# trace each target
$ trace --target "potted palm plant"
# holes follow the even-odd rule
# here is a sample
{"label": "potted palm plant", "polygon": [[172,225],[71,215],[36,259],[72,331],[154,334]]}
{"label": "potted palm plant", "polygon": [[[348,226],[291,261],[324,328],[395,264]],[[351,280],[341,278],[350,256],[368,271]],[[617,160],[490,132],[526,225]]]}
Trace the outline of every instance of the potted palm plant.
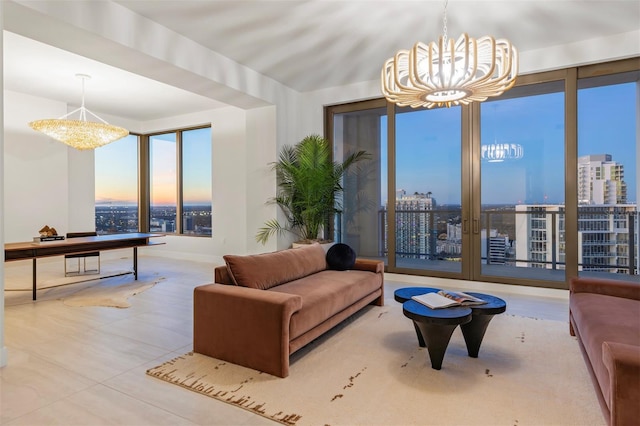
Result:
{"label": "potted palm plant", "polygon": [[292,232],[299,238],[300,242],[307,242],[321,240],[320,233],[329,222],[334,213],[341,213],[341,206],[336,197],[342,192],[342,178],[347,169],[358,162],[371,157],[366,151],[360,151],[350,154],[341,162],[332,162],[331,147],[326,139],[318,135],[309,135],[294,146],[285,146],[280,150],[278,161],[271,164],[276,173],[278,187],[276,196],[266,202],[278,204],[286,218],[286,223],[282,224],[276,219],[268,220],[256,235],[256,241],[265,244],[271,236],[277,233]]}

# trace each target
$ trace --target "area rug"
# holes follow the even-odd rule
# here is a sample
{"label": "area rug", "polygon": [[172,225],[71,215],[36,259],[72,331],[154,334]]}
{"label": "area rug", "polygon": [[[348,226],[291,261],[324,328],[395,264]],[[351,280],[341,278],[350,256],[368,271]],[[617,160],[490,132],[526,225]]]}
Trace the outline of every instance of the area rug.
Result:
{"label": "area rug", "polygon": [[147,280],[133,280],[132,275],[124,275],[109,278],[105,278],[62,299],[64,304],[68,306],[78,307],[91,306],[98,306],[122,308],[129,308],[131,305],[128,299],[133,296],[151,288],[165,278],[157,277],[151,281]]}
{"label": "area rug", "polygon": [[291,356],[290,376],[284,379],[198,354],[188,353],[146,371],[151,376],[233,405],[285,425],[565,425],[605,425],[577,340],[570,336],[568,323],[502,314],[494,317],[486,333],[478,358],[469,358],[460,329],[455,330],[440,371],[431,368],[427,350],[419,347],[412,322],[403,315],[399,303],[382,307],[370,307]]}

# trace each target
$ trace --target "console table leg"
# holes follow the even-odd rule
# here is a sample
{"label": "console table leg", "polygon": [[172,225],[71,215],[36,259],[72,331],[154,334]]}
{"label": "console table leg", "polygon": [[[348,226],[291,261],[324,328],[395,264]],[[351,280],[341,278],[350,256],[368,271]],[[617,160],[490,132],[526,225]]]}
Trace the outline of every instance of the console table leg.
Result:
{"label": "console table leg", "polygon": [[447,347],[453,332],[458,325],[436,325],[417,322],[414,322],[419,329],[426,343],[433,369],[440,370]]}
{"label": "console table leg", "polygon": [[32,261],[32,300],[36,301],[37,297],[37,287],[36,289],[37,275],[36,258],[33,258]]}
{"label": "console table leg", "polygon": [[137,256],[137,247],[133,247],[133,261],[134,275],[134,279],[137,280],[138,278],[138,270],[137,265],[138,267]]}
{"label": "console table leg", "polygon": [[468,356],[477,358],[482,341],[487,328],[494,315],[474,315],[472,321],[461,325],[461,329],[464,337],[468,352]]}

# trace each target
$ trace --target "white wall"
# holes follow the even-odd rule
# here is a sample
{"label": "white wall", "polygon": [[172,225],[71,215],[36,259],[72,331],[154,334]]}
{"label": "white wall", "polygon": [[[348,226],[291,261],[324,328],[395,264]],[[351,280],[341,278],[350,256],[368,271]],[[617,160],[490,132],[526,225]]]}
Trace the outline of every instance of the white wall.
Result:
{"label": "white wall", "polygon": [[26,123],[46,117],[59,117],[67,113],[66,104],[11,91],[4,91],[4,138],[4,208],[5,242],[30,241],[44,225],[55,227],[60,234],[66,233],[69,228],[69,192],[70,188],[69,171],[69,150],[67,146],[51,139],[31,129]]}
{"label": "white wall", "polygon": [[68,218],[66,230],[63,232],[86,232],[95,230],[95,183],[94,150],[84,150],[82,151],[67,147],[68,161]]}
{"label": "white wall", "polygon": [[212,196],[213,204],[212,221],[213,237],[168,236],[163,239],[167,245],[152,248],[156,254],[177,257],[220,262],[224,254],[265,251],[256,244],[254,236],[259,224],[276,213],[264,203],[273,190],[274,178],[268,168],[268,162],[273,161],[275,149],[276,107],[264,107],[246,111],[235,107],[224,108],[142,123],[142,132],[155,132],[203,124],[212,124]]}

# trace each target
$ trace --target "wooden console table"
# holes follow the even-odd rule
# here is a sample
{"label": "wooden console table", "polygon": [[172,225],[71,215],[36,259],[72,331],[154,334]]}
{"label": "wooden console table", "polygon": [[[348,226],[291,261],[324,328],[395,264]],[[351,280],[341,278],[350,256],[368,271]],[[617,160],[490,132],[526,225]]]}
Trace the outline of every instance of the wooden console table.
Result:
{"label": "wooden console table", "polygon": [[22,242],[5,244],[5,261],[14,261],[32,259],[33,263],[32,270],[32,290],[33,300],[36,300],[37,287],[36,283],[37,271],[36,262],[37,258],[66,255],[87,252],[129,248],[133,248],[133,272],[135,280],[138,280],[137,265],[137,247],[165,244],[161,242],[151,242],[150,238],[165,236],[161,234],[139,233],[128,233],[126,234],[115,234],[75,238],[49,242]]}

